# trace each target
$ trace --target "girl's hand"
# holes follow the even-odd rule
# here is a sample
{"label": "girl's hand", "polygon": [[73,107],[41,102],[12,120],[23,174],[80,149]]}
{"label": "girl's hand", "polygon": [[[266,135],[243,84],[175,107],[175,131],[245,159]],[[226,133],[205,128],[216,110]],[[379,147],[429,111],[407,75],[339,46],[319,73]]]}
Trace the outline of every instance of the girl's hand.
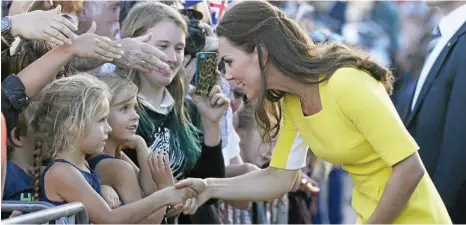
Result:
{"label": "girl's hand", "polygon": [[124,52],[121,49],[121,45],[114,42],[109,38],[100,36],[96,34],[95,35],[96,25],[93,21],[91,28],[85,33],[81,35],[76,37],[72,42],[71,47],[70,45],[72,51],[75,56],[85,58],[94,58],[106,61],[113,61],[114,58],[121,58]]}
{"label": "girl's hand", "polygon": [[168,153],[164,151],[160,151],[156,149],[157,150],[155,150],[149,154],[148,162],[150,171],[151,171],[153,181],[155,182],[159,190],[169,187],[174,186],[174,180],[171,169],[170,170],[170,165]]}
{"label": "girl's hand", "polygon": [[197,210],[200,206],[199,201],[197,198],[190,198],[186,200],[184,204],[179,204],[174,207],[169,208],[166,213],[167,218],[168,217],[171,217],[176,216],[182,213],[183,213],[186,215],[193,215]]}
{"label": "girl's hand", "polygon": [[14,210],[9,217],[10,218],[12,218],[22,215],[22,212],[17,210]]}
{"label": "girl's hand", "polygon": [[202,122],[205,123],[215,124],[219,124],[221,118],[227,110],[230,104],[229,100],[223,93],[219,85],[215,85],[212,89],[208,96],[203,96],[195,95],[195,88],[192,89],[190,94],[195,102],[201,116]]}
{"label": "girl's hand", "polygon": [[101,185],[101,191],[103,199],[106,201],[110,208],[114,209],[119,207],[120,205],[120,199],[118,195],[115,190],[111,187],[107,185]]}
{"label": "girl's hand", "polygon": [[[132,149],[137,151],[146,150],[147,150],[147,146],[145,141],[141,136],[137,135],[135,135],[135,136],[132,140],[128,140],[118,147],[118,150],[125,149]],[[121,155],[121,153],[118,153],[118,155]]]}

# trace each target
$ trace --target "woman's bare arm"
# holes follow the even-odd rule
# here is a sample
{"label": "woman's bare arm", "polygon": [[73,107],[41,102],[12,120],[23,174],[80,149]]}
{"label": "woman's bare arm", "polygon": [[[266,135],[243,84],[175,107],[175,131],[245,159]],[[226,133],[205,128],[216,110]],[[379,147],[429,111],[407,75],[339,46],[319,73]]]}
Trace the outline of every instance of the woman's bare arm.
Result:
{"label": "woman's bare arm", "polygon": [[174,185],[178,188],[192,187],[197,193],[201,193],[199,198],[200,204],[211,198],[214,198],[228,200],[253,201],[267,201],[282,197],[285,194],[290,191],[295,180],[299,170],[289,170],[270,168],[263,169],[232,178],[210,178],[204,179],[190,178],[181,181]]}
{"label": "woman's bare arm", "polygon": [[[241,157],[241,156],[238,155],[230,160],[230,165],[225,167],[226,178],[227,177],[234,177],[248,173],[253,171],[260,170],[260,168],[259,168],[253,164],[249,163],[244,163]],[[252,203],[248,201],[227,201],[225,202],[235,208],[242,209],[248,209]]]}
{"label": "woman's bare arm", "polygon": [[412,154],[412,155],[393,166],[392,174],[389,178],[380,200],[376,208],[368,221],[368,224],[388,224],[393,223],[405,207],[412,194],[425,173],[425,169],[417,152]]}

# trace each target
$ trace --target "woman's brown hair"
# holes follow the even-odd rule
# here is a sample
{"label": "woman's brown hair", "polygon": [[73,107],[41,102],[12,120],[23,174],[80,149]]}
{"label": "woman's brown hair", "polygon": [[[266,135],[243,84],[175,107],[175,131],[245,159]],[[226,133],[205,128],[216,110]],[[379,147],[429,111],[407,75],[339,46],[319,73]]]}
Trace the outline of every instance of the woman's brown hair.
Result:
{"label": "woman's brown hair", "polygon": [[259,64],[261,73],[263,90],[256,105],[255,118],[261,131],[261,136],[265,141],[269,142],[278,135],[281,118],[281,106],[280,99],[286,94],[280,90],[268,90],[266,79],[266,65],[264,65],[263,54],[267,51],[267,62],[273,65],[284,75],[304,84],[315,84],[328,80],[337,69],[344,67],[352,67],[367,71],[374,78],[383,83],[388,93],[392,92],[393,77],[391,72],[387,69],[370,60],[368,54],[341,44],[331,43],[315,44],[306,32],[300,28],[296,22],[289,18],[278,8],[265,1],[240,1],[226,11],[217,28],[217,35],[225,38],[248,53],[258,52]]}

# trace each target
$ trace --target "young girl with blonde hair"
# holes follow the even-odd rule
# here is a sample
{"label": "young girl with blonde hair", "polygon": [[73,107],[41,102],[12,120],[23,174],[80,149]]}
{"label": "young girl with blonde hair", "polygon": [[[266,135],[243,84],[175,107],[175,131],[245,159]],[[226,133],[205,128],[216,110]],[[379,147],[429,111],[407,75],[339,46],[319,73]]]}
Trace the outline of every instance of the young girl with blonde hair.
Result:
{"label": "young girl with blonde hair", "polygon": [[[112,130],[106,121],[109,114],[111,94],[106,84],[94,77],[86,74],[82,74],[56,80],[45,87],[37,97],[36,103],[38,107],[31,122],[32,129],[36,136],[36,149],[34,153],[34,175],[35,197],[57,205],[69,202],[82,202],[86,208],[92,223],[137,223],[144,220],[165,205],[173,205],[183,202],[187,199],[197,195],[192,189],[176,190],[172,187],[155,192],[143,199],[117,208],[112,210],[100,195],[100,182],[99,175],[89,169],[85,156],[89,154],[97,154],[103,151],[109,134]],[[40,174],[40,168],[43,162],[47,162],[45,169]]]}
{"label": "young girl with blonde hair", "polygon": [[[2,52],[2,57],[6,55],[6,58],[2,58],[2,74],[11,74],[2,84],[2,98],[5,97],[15,99],[17,94],[23,92],[23,96],[33,97],[49,82],[59,76],[69,76],[71,72],[69,64],[72,58],[76,57],[95,58],[101,58],[101,54],[106,55],[110,61],[114,58],[121,57],[114,52],[120,52],[119,47],[114,43],[94,34],[95,29],[95,25],[86,33],[75,37],[71,45],[62,45],[58,46],[50,42],[39,40],[22,40],[11,56]],[[22,107],[13,106],[7,101],[2,100],[2,111],[9,120],[7,124],[8,126],[8,153],[7,186],[7,194],[3,196],[3,200],[32,200],[33,184],[30,169],[33,165],[34,137],[34,133],[30,132],[29,125],[37,105],[28,104],[28,98],[25,97],[21,103]]]}
{"label": "young girl with blonde hair", "polygon": [[[155,191],[160,190],[173,185],[173,178],[171,169],[169,167],[169,160],[167,152],[163,151],[154,151],[150,154],[145,141],[141,136],[136,135],[136,130],[139,124],[139,116],[137,113],[137,86],[130,80],[117,74],[108,74],[99,78],[102,81],[107,84],[113,94],[112,100],[110,102],[110,110],[108,122],[112,129],[103,151],[105,152],[94,155],[87,160],[91,169],[94,170],[100,174],[102,184],[108,185],[116,190],[123,204],[127,204],[139,200]],[[142,223],[160,223],[164,216],[166,209],[163,207]],[[138,169],[128,158],[125,162],[125,154],[120,152],[122,148],[137,152]]]}

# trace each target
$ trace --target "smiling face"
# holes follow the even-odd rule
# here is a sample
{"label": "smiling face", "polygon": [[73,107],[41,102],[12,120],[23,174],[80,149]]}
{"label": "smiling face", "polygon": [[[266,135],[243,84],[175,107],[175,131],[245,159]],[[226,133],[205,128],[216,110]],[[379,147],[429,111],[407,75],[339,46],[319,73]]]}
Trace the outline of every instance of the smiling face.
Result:
{"label": "smiling face", "polygon": [[147,43],[155,47],[166,54],[167,58],[167,62],[171,69],[171,73],[165,73],[156,71],[149,73],[144,73],[141,77],[141,82],[145,82],[149,83],[153,86],[160,87],[165,87],[169,85],[177,74],[181,66],[184,59],[184,55],[185,41],[186,35],[181,27],[171,20],[167,19],[159,22],[149,29],[148,28],[148,33],[151,33],[152,35],[151,39]]}
{"label": "smiling face", "polygon": [[112,132],[109,137],[118,141],[119,142],[123,142],[134,139],[138,125],[139,121],[139,116],[137,112],[137,95],[129,96],[128,97],[128,93],[124,91],[116,94],[113,99],[110,108],[110,112],[108,118],[108,123],[112,128]]}
{"label": "smiling face", "polygon": [[255,52],[250,54],[246,52],[240,48],[234,45],[224,37],[219,37],[219,53],[222,60],[224,61],[225,65],[226,78],[229,80],[234,80],[238,86],[240,88],[244,91],[248,99],[252,100],[257,98],[260,96],[262,87],[261,74],[258,58]]}

